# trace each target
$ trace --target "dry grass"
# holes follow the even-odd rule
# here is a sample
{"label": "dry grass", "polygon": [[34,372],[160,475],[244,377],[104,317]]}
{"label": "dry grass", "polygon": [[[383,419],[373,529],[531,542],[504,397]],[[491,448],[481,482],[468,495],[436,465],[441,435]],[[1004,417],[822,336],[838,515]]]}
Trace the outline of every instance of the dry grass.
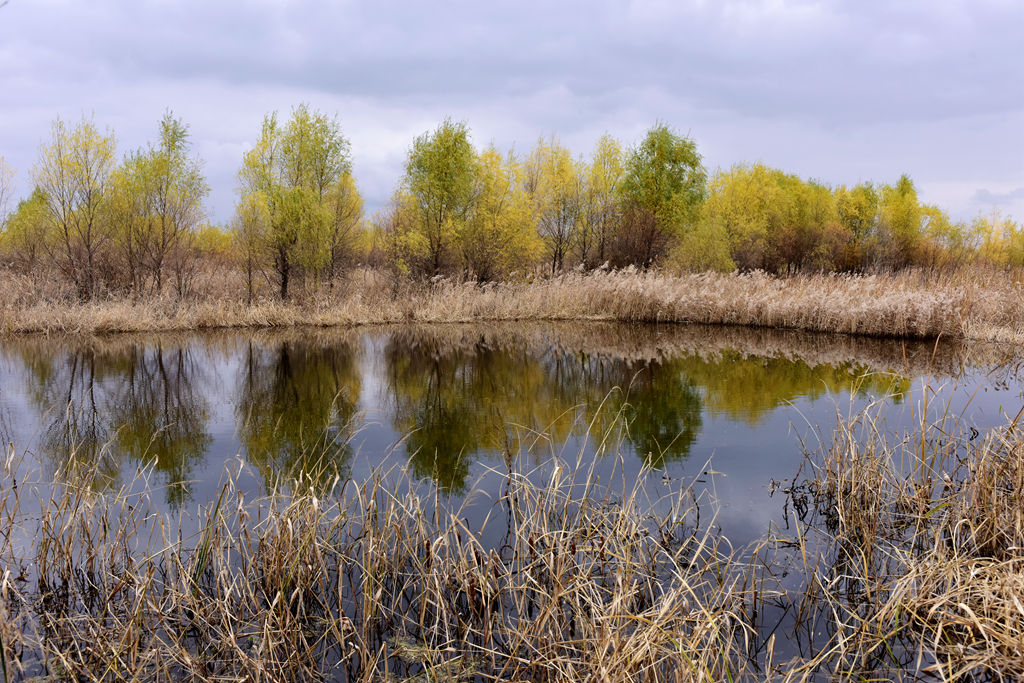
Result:
{"label": "dry grass", "polygon": [[328,326],[408,322],[458,322],[518,320],[606,320],[648,322],[678,322],[765,327],[905,338],[945,338],[1024,342],[1024,286],[1018,273],[975,271],[934,275],[913,271],[888,276],[807,275],[780,279],[763,273],[674,275],[633,271],[573,273],[552,279],[485,285],[439,280],[428,284],[397,280],[383,271],[363,269],[350,272],[345,281],[334,288],[301,292],[287,305],[265,298],[249,306],[236,294],[244,289],[227,274],[210,275],[198,285],[196,295],[183,302],[167,295],[138,302],[114,298],[87,304],[71,303],[65,292],[7,272],[0,276],[0,332],[89,333],[200,329],[225,327]]}
{"label": "dry grass", "polygon": [[[790,501],[806,525],[800,548],[816,557],[808,567],[805,594],[793,599],[801,611],[801,620],[830,636],[814,656],[793,666],[789,677],[806,681],[825,671],[838,680],[888,680],[916,674],[949,681],[976,680],[1013,681],[1024,679],[1024,427],[1024,409],[1005,427],[973,441],[960,439],[956,423],[946,415],[930,422],[925,416],[916,430],[896,445],[881,433],[877,416],[871,409],[842,424],[821,459],[813,459],[813,477],[790,491]],[[821,535],[818,543],[808,540],[808,529]]]}
{"label": "dry grass", "polygon": [[346,484],[250,502],[230,480],[190,529],[186,522],[173,523],[149,508],[144,495],[91,495],[85,486],[64,486],[38,511],[25,481],[17,489],[5,484],[0,502],[0,555],[4,560],[0,638],[6,677],[50,676],[75,680],[284,680],[501,681],[639,680],[718,681],[739,674],[748,664],[743,652],[751,634],[744,612],[745,573],[722,571],[731,565],[726,545],[696,524],[696,503],[686,486],[660,501],[651,501],[640,486],[613,490],[585,470],[562,463],[543,472],[507,473],[500,498],[482,519],[463,506],[452,509],[399,473],[377,473],[362,485]]}
{"label": "dry grass", "polygon": [[[172,518],[150,506],[147,493],[98,494],[90,490],[88,469],[58,477],[66,483],[34,482],[12,450],[6,455],[0,499],[0,650],[5,677],[83,680],[170,680],[541,681],[902,680],[924,676],[951,681],[1020,680],[1024,673],[1024,431],[1019,418],[984,438],[961,440],[953,424],[923,407],[920,424],[899,444],[891,444],[872,409],[846,419],[788,492],[796,534],[780,552],[778,536],[744,552],[734,550],[705,517],[709,502],[685,482],[653,500],[644,479],[602,483],[583,460],[554,460],[540,469],[522,471],[510,453],[493,500],[481,490],[453,504],[400,471],[376,472],[363,482],[291,483],[289,492],[250,501],[229,475],[217,498],[193,517]],[[777,642],[806,638],[806,657],[781,662]],[[793,615],[792,624],[772,635],[766,615],[773,605]],[[782,579],[785,553],[798,558],[795,588]]]}

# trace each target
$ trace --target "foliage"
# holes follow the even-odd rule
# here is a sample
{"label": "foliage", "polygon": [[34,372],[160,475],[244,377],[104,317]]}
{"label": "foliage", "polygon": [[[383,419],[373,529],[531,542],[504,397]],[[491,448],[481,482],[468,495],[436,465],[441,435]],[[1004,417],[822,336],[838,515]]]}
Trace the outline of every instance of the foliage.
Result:
{"label": "foliage", "polygon": [[736,265],[732,258],[730,251],[729,236],[721,224],[705,219],[696,225],[694,229],[684,234],[674,249],[670,252],[667,263],[670,269],[693,272],[713,271],[718,272],[730,272],[736,269]]}
{"label": "foliage", "polygon": [[0,251],[9,255],[22,270],[31,270],[44,257],[46,253],[54,248],[53,241],[56,233],[49,229],[48,214],[48,204],[45,196],[39,188],[35,188],[29,197],[20,201],[16,209],[7,219],[4,231],[0,235]]}
{"label": "foliage", "polygon": [[1024,237],[1019,224],[994,212],[969,222],[953,220],[939,207],[922,203],[912,179],[905,174],[892,184],[865,182],[834,187],[759,163],[734,165],[708,176],[694,140],[659,122],[630,150],[607,133],[598,139],[589,157],[577,156],[553,136],[541,139],[525,157],[496,147],[474,148],[467,124],[449,119],[413,140],[393,199],[368,221],[353,172],[350,145],[336,120],[301,104],[282,122],[274,112],[264,117],[259,137],[243,159],[238,175],[240,195],[228,233],[203,223],[207,188],[199,158],[192,153],[187,126],[169,112],[159,121],[159,139],[116,160],[114,137],[87,119],[70,126],[58,118],[32,172],[33,190],[9,213],[13,173],[0,156],[0,255],[14,272],[55,281],[50,295],[88,300],[98,296],[159,297],[169,289],[181,300],[190,295],[197,272],[242,273],[248,304],[273,291],[284,301],[295,286],[332,295],[346,287],[346,271],[357,265],[383,266],[392,274],[393,296],[406,277],[486,282],[564,275],[572,270],[665,268],[677,272],[759,270],[779,275],[813,272],[871,273],[919,266],[936,272],[977,264],[1005,268],[1024,267]]}
{"label": "foliage", "polygon": [[539,235],[533,230],[534,210],[523,184],[524,169],[513,153],[503,156],[492,144],[476,157],[474,200],[467,219],[456,236],[464,274],[483,282],[507,277],[517,269],[526,268],[536,261],[541,249]]}
{"label": "foliage", "polygon": [[468,217],[474,197],[475,181],[475,153],[469,139],[469,130],[465,123],[456,123],[447,118],[433,133],[425,133],[415,139],[407,157],[402,190],[415,211],[412,227],[416,234],[417,249],[425,249],[424,258],[418,269],[425,274],[438,275],[454,260],[453,243]]}
{"label": "foliage", "polygon": [[[350,144],[342,134],[337,120],[310,109],[304,104],[296,108],[286,126],[279,125],[276,112],[264,117],[260,136],[253,149],[245,155],[239,175],[242,187],[242,200],[237,210],[249,212],[248,218],[238,218],[249,234],[241,238],[251,256],[246,258],[249,265],[259,260],[270,263],[276,276],[280,298],[287,299],[290,279],[296,275],[325,273],[332,278],[349,242],[361,211],[361,201],[351,176]],[[266,220],[254,220],[254,216],[265,214]],[[263,204],[262,208],[255,209],[253,204]]]}
{"label": "foliage", "polygon": [[81,299],[90,299],[98,293],[101,283],[101,270],[110,240],[110,229],[101,218],[115,166],[115,140],[112,133],[101,133],[92,121],[84,119],[71,129],[58,118],[53,124],[50,142],[41,148],[38,162],[33,170],[33,178],[46,200],[46,230],[56,234],[52,243],[46,242],[49,257],[72,283]]}
{"label": "foliage", "polygon": [[191,240],[203,215],[202,202],[209,192],[197,158],[188,155],[190,145],[187,126],[168,111],[159,124],[159,143],[128,155],[113,179],[111,197],[107,205],[111,222],[111,232],[123,256],[132,290],[139,292],[151,289],[158,293],[162,291],[168,269],[173,276],[178,296],[183,295],[192,258]]}
{"label": "foliage", "polygon": [[697,219],[706,194],[706,173],[694,140],[679,135],[666,125],[660,123],[648,131],[644,139],[628,156],[621,186],[621,194],[627,218],[623,243],[629,261],[647,268],[666,252],[671,242],[693,226]]}
{"label": "foliage", "polygon": [[920,241],[923,212],[918,200],[916,188],[908,175],[903,174],[895,185],[882,187],[879,228],[883,242],[883,251],[880,256],[884,265],[892,267],[900,267],[906,265],[912,261]]}
{"label": "foliage", "polygon": [[586,268],[593,268],[606,263],[611,255],[612,246],[621,224],[621,211],[617,200],[623,178],[625,158],[621,144],[614,138],[606,134],[597,141],[589,163],[582,169],[584,180],[581,211],[575,245],[578,261]]}
{"label": "foliage", "polygon": [[979,215],[972,223],[969,230],[973,238],[979,245],[979,256],[984,262],[1001,267],[1024,267],[1024,227],[997,211],[987,214]]}
{"label": "foliage", "polygon": [[555,274],[563,269],[570,248],[576,239],[581,212],[582,186],[579,166],[573,161],[570,151],[552,137],[549,141],[539,140],[527,163],[527,190],[531,197],[537,219],[537,231],[544,242],[551,275]]}

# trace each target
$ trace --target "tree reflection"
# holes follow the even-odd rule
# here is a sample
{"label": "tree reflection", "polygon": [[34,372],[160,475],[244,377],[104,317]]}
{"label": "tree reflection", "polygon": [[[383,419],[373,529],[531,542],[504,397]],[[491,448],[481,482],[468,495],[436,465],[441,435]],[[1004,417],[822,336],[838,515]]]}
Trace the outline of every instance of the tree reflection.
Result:
{"label": "tree reflection", "polygon": [[140,461],[151,463],[165,481],[168,501],[174,508],[189,497],[193,467],[204,458],[212,439],[207,431],[208,407],[199,382],[200,368],[191,350],[180,346],[167,350],[158,342],[155,347],[135,346],[120,359],[127,366],[123,373],[124,381],[117,383],[112,392],[111,424],[117,425],[116,443],[120,451]]}
{"label": "tree reflection", "polygon": [[117,482],[120,474],[119,462],[104,447],[111,439],[111,428],[103,418],[105,397],[98,378],[103,372],[106,360],[92,349],[77,349],[54,357],[44,353],[26,352],[22,355],[29,378],[28,393],[30,401],[38,407],[42,415],[41,449],[56,470],[89,474],[88,481],[93,487],[104,488]]}
{"label": "tree reflection", "polygon": [[249,460],[261,473],[268,486],[273,486],[281,477],[323,482],[337,474],[345,476],[351,455],[350,439],[354,426],[360,390],[359,355],[353,344],[342,342],[325,345],[295,341],[285,341],[268,348],[250,342],[245,353],[237,410],[241,440]]}
{"label": "tree reflection", "polygon": [[96,488],[107,488],[119,484],[123,460],[131,460],[152,468],[163,477],[168,503],[175,507],[188,497],[191,471],[209,447],[207,403],[199,386],[199,366],[190,347],[178,346],[168,350],[160,342],[102,346],[83,346],[52,354],[45,347],[24,349],[22,356],[27,371],[29,400],[44,414],[41,449],[56,470],[84,479]]}
{"label": "tree reflection", "polygon": [[723,413],[731,418],[755,425],[775,409],[800,398],[815,400],[825,395],[852,392],[858,395],[892,395],[896,401],[911,388],[909,378],[887,373],[871,372],[865,367],[853,362],[811,365],[799,359],[753,356],[726,349],[709,358],[693,355],[681,358],[678,368],[703,390],[705,404],[709,409]]}
{"label": "tree reflection", "polygon": [[[636,453],[652,466],[661,468],[666,462],[686,458],[702,427],[702,400],[699,390],[683,370],[681,359],[647,361],[634,368],[620,362],[614,366],[614,371],[605,381],[624,389],[624,394],[610,394],[623,402],[621,410],[628,432],[627,438]],[[604,390],[611,390],[611,385],[606,383]]]}
{"label": "tree reflection", "polygon": [[[518,423],[527,426],[536,425],[533,415],[524,420],[523,404],[537,400],[535,395],[528,398],[528,387],[542,387],[544,383],[536,365],[525,357],[481,345],[471,349],[456,349],[443,352],[441,345],[428,338],[414,342],[404,337],[392,337],[385,349],[385,354],[395,430],[408,435],[406,442],[412,470],[420,476],[432,476],[440,488],[454,493],[464,489],[471,461],[479,451],[510,451],[518,448],[517,435],[511,425]],[[508,407],[517,403],[521,409],[513,413]]]}
{"label": "tree reflection", "polygon": [[[516,453],[539,444],[550,445],[550,452],[562,452],[570,438],[588,436],[590,449],[602,452],[622,446],[655,467],[688,457],[702,429],[705,408],[754,425],[778,408],[804,396],[814,400],[824,395],[845,392],[879,396],[908,391],[908,379],[887,373],[871,373],[855,362],[813,364],[783,356],[760,356],[729,349],[707,354],[690,352],[673,355],[643,347],[642,339],[624,339],[622,347],[635,349],[632,355],[569,350],[547,342],[532,345],[526,337],[428,328],[394,332],[384,349],[393,428],[408,436],[405,443],[412,469],[421,476],[431,476],[443,490],[456,493],[464,490],[471,465],[477,458]],[[528,443],[519,443],[524,434],[532,437]]]}
{"label": "tree reflection", "polygon": [[[534,353],[521,345],[500,346],[486,342],[450,347],[440,338],[394,335],[385,349],[394,428],[407,436],[406,446],[414,473],[432,477],[443,490],[456,493],[465,490],[470,466],[478,456],[516,453],[525,445],[545,443],[557,453],[572,436],[590,435],[596,442],[618,428],[632,449],[659,465],[666,459],[685,457],[702,425],[700,395],[684,375],[663,363],[655,362],[633,366],[622,360],[556,350]],[[524,434],[532,437],[529,444],[520,443]]]}

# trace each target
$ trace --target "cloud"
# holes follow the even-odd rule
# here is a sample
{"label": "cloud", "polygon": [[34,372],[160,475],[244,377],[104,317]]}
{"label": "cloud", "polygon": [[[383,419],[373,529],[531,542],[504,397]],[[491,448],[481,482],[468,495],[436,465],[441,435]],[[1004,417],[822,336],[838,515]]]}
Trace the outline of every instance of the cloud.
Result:
{"label": "cloud", "polygon": [[1024,68],[1018,46],[1024,25],[1024,4],[992,1],[928,3],[786,0],[761,1],[573,0],[558,3],[500,0],[489,2],[330,2],[259,0],[244,3],[157,0],[84,3],[73,0],[16,0],[0,10],[0,150],[14,166],[27,171],[53,117],[78,118],[83,112],[114,128],[124,150],[151,139],[159,116],[168,106],[190,123],[197,148],[205,156],[214,216],[223,221],[230,215],[239,153],[256,137],[263,114],[305,102],[339,117],[352,142],[357,178],[372,207],[389,198],[411,138],[448,115],[468,121],[479,145],[490,141],[524,150],[542,135],[555,133],[577,153],[585,153],[605,130],[631,143],[656,119],[693,134],[712,166],[758,159],[813,177],[853,182],[870,176],[883,181],[909,170],[923,189],[930,183],[973,183],[975,188],[1023,184]]}
{"label": "cloud", "polygon": [[1010,204],[1019,201],[1024,200],[1024,186],[1004,192],[994,192],[984,188],[979,188],[972,197],[972,201],[977,204],[996,206]]}

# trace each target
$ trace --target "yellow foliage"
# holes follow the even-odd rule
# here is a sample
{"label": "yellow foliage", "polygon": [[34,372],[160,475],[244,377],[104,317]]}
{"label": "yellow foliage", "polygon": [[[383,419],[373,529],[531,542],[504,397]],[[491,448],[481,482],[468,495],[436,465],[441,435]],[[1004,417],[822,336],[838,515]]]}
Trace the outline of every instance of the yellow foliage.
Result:
{"label": "yellow foliage", "polygon": [[979,257],[985,262],[1002,267],[1024,267],[1024,227],[1001,214],[997,209],[986,215],[979,215],[972,223],[970,229],[975,240],[979,241]]}
{"label": "yellow foliage", "polygon": [[195,233],[193,246],[201,254],[226,261],[230,260],[234,253],[234,237],[227,227],[208,223],[200,226]]}
{"label": "yellow foliage", "polygon": [[576,234],[579,220],[582,188],[581,170],[569,151],[553,137],[547,141],[540,139],[528,159],[525,180],[526,189],[532,200],[537,232],[544,243],[552,275],[566,266],[565,260]]}
{"label": "yellow foliage", "polygon": [[512,152],[503,157],[492,144],[476,157],[474,200],[467,220],[459,227],[457,241],[465,272],[482,281],[505,277],[513,271],[531,267],[537,260],[542,249],[540,237],[533,228],[533,207],[523,185],[524,170]]}

